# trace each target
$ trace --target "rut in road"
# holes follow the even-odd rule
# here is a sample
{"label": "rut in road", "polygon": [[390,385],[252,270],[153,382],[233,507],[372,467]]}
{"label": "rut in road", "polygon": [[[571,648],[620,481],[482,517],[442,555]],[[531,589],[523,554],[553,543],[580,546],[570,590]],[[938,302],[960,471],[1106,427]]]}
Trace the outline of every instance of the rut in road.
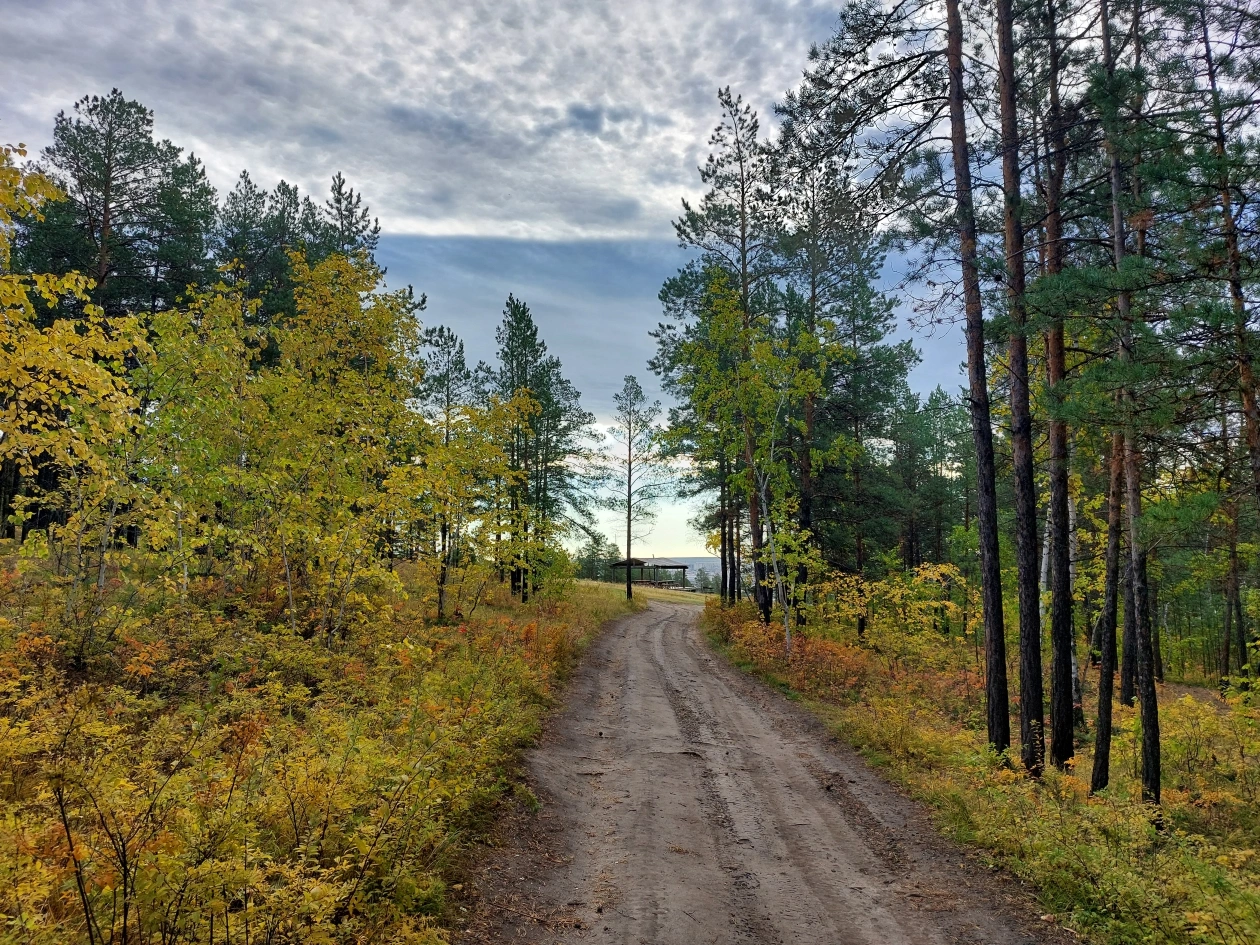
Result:
{"label": "rut in road", "polygon": [[530,778],[545,805],[542,817],[554,854],[527,848],[507,852],[486,872],[476,939],[493,941],[588,941],[618,943],[832,943],[866,945],[972,942],[992,945],[1067,940],[1038,922],[1031,900],[1013,883],[966,862],[959,850],[935,837],[927,819],[851,753],[836,746],[811,720],[779,694],[738,673],[707,647],[697,626],[697,608],[653,602],[646,611],[610,626],[583,660],[547,742],[529,758]]}

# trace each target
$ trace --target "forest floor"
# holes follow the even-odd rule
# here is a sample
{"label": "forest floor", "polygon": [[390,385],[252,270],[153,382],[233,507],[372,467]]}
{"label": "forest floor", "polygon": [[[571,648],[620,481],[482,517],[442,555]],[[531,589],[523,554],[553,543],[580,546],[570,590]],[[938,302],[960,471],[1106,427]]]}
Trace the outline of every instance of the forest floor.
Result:
{"label": "forest floor", "polygon": [[714,653],[697,624],[698,606],[655,600],[642,612],[613,622],[585,654],[540,744],[527,758],[528,780],[542,807],[521,803],[500,827],[497,848],[478,859],[459,889],[457,941],[470,945],[495,942],[783,943],[1028,945],[1074,941],[1068,932],[1042,920],[1031,890],[940,836],[925,808],[906,798],[850,749],[834,740],[815,717]]}

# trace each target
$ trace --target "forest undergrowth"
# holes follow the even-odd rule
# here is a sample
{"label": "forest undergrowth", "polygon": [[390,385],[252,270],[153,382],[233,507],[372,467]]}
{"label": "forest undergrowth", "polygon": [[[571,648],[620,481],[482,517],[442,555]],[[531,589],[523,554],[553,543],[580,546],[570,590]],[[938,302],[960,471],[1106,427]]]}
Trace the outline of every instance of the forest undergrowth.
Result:
{"label": "forest undergrowth", "polygon": [[[1185,695],[1186,687],[1161,687],[1161,738],[1165,761],[1162,812],[1141,801],[1140,721],[1137,709],[1116,703],[1111,786],[1093,797],[1088,790],[1092,732],[1077,729],[1081,745],[1074,765],[1033,778],[1015,763],[986,747],[983,654],[976,646],[977,609],[957,603],[961,578],[951,566],[929,566],[869,583],[847,576],[820,595],[823,619],[794,634],[790,659],[785,653],[782,623],[761,623],[751,602],[725,608],[710,600],[703,619],[710,638],[740,666],[798,697],[836,734],[930,805],[947,835],[986,851],[992,862],[1035,884],[1045,910],[1094,944],[1160,943],[1243,945],[1260,941],[1260,825],[1254,813],[1260,796],[1260,701],[1252,693],[1230,690],[1222,702],[1207,690]],[[859,611],[868,617],[860,640],[856,630]],[[1097,695],[1087,687],[1086,717]]]}
{"label": "forest undergrowth", "polygon": [[88,672],[68,660],[63,615],[40,561],[14,555],[10,542],[0,573],[0,942],[441,942],[447,884],[458,853],[490,826],[497,799],[514,786],[513,766],[584,641],[605,622],[632,607],[612,589],[553,579],[547,593],[524,605],[496,584],[471,618],[434,622],[428,582],[411,564],[398,567],[396,586],[376,588],[361,605],[362,618],[336,647],[320,646],[289,631],[280,600],[241,594],[213,579],[191,583],[186,600],[174,598],[128,626]]}

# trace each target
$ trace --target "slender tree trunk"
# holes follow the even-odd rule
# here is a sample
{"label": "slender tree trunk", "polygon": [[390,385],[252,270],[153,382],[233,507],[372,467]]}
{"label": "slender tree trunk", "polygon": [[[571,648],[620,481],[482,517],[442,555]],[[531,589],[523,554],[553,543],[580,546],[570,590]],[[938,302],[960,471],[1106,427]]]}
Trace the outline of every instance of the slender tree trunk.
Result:
{"label": "slender tree trunk", "polygon": [[[1234,565],[1236,577],[1234,585],[1234,601],[1235,617],[1234,621],[1238,653],[1239,675],[1246,674],[1249,662],[1247,636],[1242,605],[1241,582],[1237,569],[1237,557],[1235,553]],[[1234,511],[1237,516],[1237,504],[1235,504]]]}
{"label": "slender tree trunk", "polygon": [[965,306],[970,413],[977,468],[977,504],[986,664],[986,716],[988,741],[998,753],[1010,748],[1009,698],[1003,621],[994,456],[987,372],[985,361],[983,307],[976,253],[976,231],[966,124],[963,60],[963,28],[959,0],[946,0],[948,27],[949,102],[957,220]]}
{"label": "slender tree trunk", "polygon": [[729,586],[728,601],[733,604],[739,601],[740,581],[740,553],[738,545],[739,513],[738,499],[728,484],[728,515],[727,524],[728,530]]}
{"label": "slender tree trunk", "polygon": [[1134,705],[1136,689],[1137,628],[1136,623],[1137,608],[1134,602],[1133,591],[1134,584],[1131,575],[1131,568],[1126,549],[1126,560],[1123,573],[1123,589],[1124,615],[1120,680],[1120,702],[1128,708]]}
{"label": "slender tree trunk", "polygon": [[753,597],[761,616],[762,622],[768,624],[770,620],[772,603],[767,582],[765,565],[762,559],[763,539],[760,506],[757,495],[755,453],[750,421],[745,420],[745,459],[747,478],[747,494],[750,538],[753,552],[754,583]]}
{"label": "slender tree trunk", "polygon": [[[765,564],[762,560],[763,539],[757,494],[755,445],[751,421],[746,416],[743,423],[744,443],[744,457],[746,468],[746,492],[748,507],[750,542],[753,555],[753,598],[764,623],[769,624],[771,608],[770,594],[767,586]],[[739,207],[740,245],[740,295],[746,343],[742,356],[747,361],[752,356],[746,344],[752,330],[751,298],[753,277],[750,268],[751,225],[749,208],[752,194],[746,177],[740,176],[741,197]]]}
{"label": "slender tree trunk", "polygon": [[[1238,509],[1236,501],[1229,501],[1225,504],[1228,523],[1229,567],[1225,585],[1225,616],[1220,667],[1221,682],[1224,686],[1232,670],[1231,647],[1232,625],[1234,610],[1234,601],[1238,591],[1237,520]],[[1221,405],[1222,473],[1221,480],[1225,479],[1229,470],[1232,451],[1229,431],[1227,406],[1223,396]],[[1246,657],[1240,653],[1240,663]]]}
{"label": "slender tree trunk", "polygon": [[445,616],[446,590],[448,575],[448,553],[449,527],[445,517],[440,526],[440,558],[437,593],[437,621],[442,621]]}
{"label": "slender tree trunk", "polygon": [[[859,576],[863,576],[865,572],[865,546],[862,525],[860,522],[855,530],[855,559],[856,571]],[[861,456],[859,455],[854,468],[854,488],[855,506],[860,509],[865,507],[862,497]],[[863,448],[859,440],[856,447],[860,453]]]}
{"label": "slender tree trunk", "polygon": [[[1011,441],[1014,478],[1019,615],[1021,754],[1025,767],[1036,776],[1043,770],[1045,758],[1037,533],[1037,509],[1034,470],[1027,345],[1025,247],[1022,210],[1016,79],[1015,74],[1012,1],[996,0],[1000,113],[1001,117],[1004,206],[1004,239],[1006,255],[1008,309],[1012,326],[1008,350],[1010,382]],[[1070,679],[1067,691],[1068,726],[1067,755],[1071,755]]]}
{"label": "slender tree trunk", "polygon": [[1039,562],[1040,570],[1040,591],[1042,598],[1041,617],[1044,624],[1046,616],[1045,595],[1050,590],[1052,561],[1054,556],[1051,546],[1054,536],[1053,529],[1047,526],[1043,531],[1041,538],[1041,554]]}
{"label": "slender tree trunk", "polygon": [[719,511],[718,516],[719,534],[720,570],[719,580],[720,586],[720,600],[724,607],[731,602],[728,593],[728,556],[727,523],[728,514],[727,505],[727,486],[725,478],[725,468],[723,463],[719,463],[719,474],[721,478],[719,486]]}
{"label": "slender tree trunk", "polygon": [[[1064,329],[1061,315],[1056,311],[1047,338],[1047,367],[1052,415],[1049,424],[1049,474],[1050,496],[1047,529],[1050,533],[1051,621],[1051,724],[1050,757],[1055,766],[1063,767],[1074,754],[1074,646],[1068,478],[1068,428],[1061,416],[1066,372]],[[1052,278],[1063,271],[1061,195],[1066,169],[1066,145],[1063,132],[1059,86],[1061,55],[1058,43],[1056,0],[1046,0],[1049,67],[1048,173],[1046,183],[1046,269]]]}
{"label": "slender tree trunk", "polygon": [[1098,695],[1098,717],[1093,768],[1091,778],[1091,794],[1104,789],[1109,784],[1112,725],[1112,707],[1116,661],[1116,637],[1123,478],[1123,438],[1116,432],[1111,438],[1111,453],[1109,461],[1107,540],[1105,555],[1105,584],[1103,608],[1100,618],[1100,644],[1101,660]]}
{"label": "slender tree trunk", "polygon": [[526,517],[527,513],[523,509],[521,534],[522,546],[521,563],[519,569],[519,587],[521,600],[523,604],[528,602],[530,591],[530,580],[528,555],[529,525]]}
{"label": "slender tree trunk", "polygon": [[[1136,401],[1131,387],[1126,385],[1121,392],[1124,417],[1124,464],[1130,567],[1136,643],[1135,663],[1138,701],[1142,723],[1142,793],[1144,800],[1157,805],[1160,800],[1160,751],[1158,710],[1145,563],[1145,549],[1141,532],[1141,455],[1136,426]],[[1132,365],[1136,360],[1130,292],[1124,285],[1126,248],[1122,171],[1115,128],[1106,128],[1107,149],[1109,153],[1114,265],[1122,283],[1116,297],[1120,324],[1120,361]],[[1115,62],[1112,47],[1107,0],[1101,0],[1104,65],[1110,85],[1114,91]],[[1135,10],[1135,33],[1140,12]]]}
{"label": "slender tree trunk", "polygon": [[736,603],[735,590],[735,556],[733,524],[734,508],[733,494],[728,482],[727,497],[726,530],[727,564],[727,603],[732,606]]}
{"label": "slender tree trunk", "polygon": [[1149,623],[1147,631],[1151,642],[1153,661],[1152,660],[1154,681],[1162,683],[1164,679],[1164,673],[1161,648],[1161,641],[1163,622],[1159,617],[1158,585],[1152,585],[1149,579],[1149,552],[1144,555],[1142,564],[1143,570],[1143,583],[1147,586],[1148,602],[1146,612]]}
{"label": "slender tree trunk", "polygon": [[[813,488],[812,446],[814,442],[815,416],[815,395],[811,393],[806,395],[804,406],[804,435],[800,450],[800,478],[798,522],[803,534],[811,534],[813,526],[812,516]],[[794,598],[795,618],[797,626],[804,626],[806,622],[805,612],[802,603],[803,589],[807,586],[809,578],[807,566],[803,562],[798,565]]]}
{"label": "slender tree trunk", "polygon": [[767,525],[768,539],[768,546],[771,562],[770,575],[773,579],[775,592],[782,610],[785,648],[785,656],[790,661],[792,657],[792,627],[791,610],[779,561],[768,499],[768,476],[762,476],[759,485],[759,494],[763,515]]}
{"label": "slender tree trunk", "polygon": [[[1161,797],[1161,752],[1155,665],[1145,552],[1138,534],[1141,527],[1140,515],[1129,512],[1130,549],[1139,548],[1139,558],[1133,562],[1135,614],[1137,632],[1136,675],[1138,705],[1142,724],[1142,796],[1148,803],[1159,804]],[[1126,435],[1126,504],[1140,506],[1140,455],[1132,440]]]}
{"label": "slender tree trunk", "polygon": [[627,445],[626,503],[626,575],[625,590],[627,599],[631,600],[633,595],[630,564],[632,553],[632,510],[633,488],[633,441],[634,431],[632,423],[627,423],[626,440]]}
{"label": "slender tree trunk", "polygon": [[502,478],[496,475],[495,479],[494,502],[494,520],[495,524],[494,543],[494,562],[497,570],[498,580],[501,585],[505,581],[505,574],[501,544],[502,540]]}
{"label": "slender tree trunk", "polygon": [[1233,582],[1234,574],[1227,575],[1225,586],[1225,607],[1220,668],[1221,686],[1227,685],[1232,669],[1231,639],[1233,632],[1232,624],[1234,611],[1233,602],[1234,593]]}
{"label": "slender tree trunk", "polygon": [[102,209],[100,239],[95,276],[95,292],[98,304],[104,306],[104,287],[109,274],[110,260],[109,242],[112,237],[112,187],[113,183],[112,170],[112,153],[106,160],[102,198]]}
{"label": "slender tree trunk", "polygon": [[[1074,615],[1071,624],[1072,640],[1073,710],[1074,724],[1083,731],[1087,725],[1084,708],[1085,666],[1078,658],[1076,643],[1076,620]],[[1068,506],[1069,555],[1068,562],[1069,588],[1073,593],[1077,585],[1077,563],[1079,550],[1077,528],[1077,505],[1074,497],[1069,494]],[[1082,606],[1084,626],[1089,626],[1090,596],[1087,594]],[[1069,442],[1069,464],[1071,455],[1071,446]]]}
{"label": "slender tree trunk", "polygon": [[1227,257],[1229,291],[1233,313],[1238,379],[1254,494],[1260,499],[1260,407],[1257,403],[1257,388],[1251,351],[1242,274],[1242,260],[1227,163],[1227,140],[1219,87],[1218,68],[1211,42],[1205,0],[1200,0],[1199,12],[1203,46],[1212,104],[1214,147],[1220,167],[1218,186]]}

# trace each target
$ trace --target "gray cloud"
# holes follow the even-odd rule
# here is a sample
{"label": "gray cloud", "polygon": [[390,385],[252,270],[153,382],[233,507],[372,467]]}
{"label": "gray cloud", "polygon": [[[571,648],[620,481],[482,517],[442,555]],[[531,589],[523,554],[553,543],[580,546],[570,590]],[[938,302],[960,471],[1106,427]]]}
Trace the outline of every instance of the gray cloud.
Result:
{"label": "gray cloud", "polygon": [[[673,244],[670,226],[682,195],[693,195],[716,113],[715,89],[729,83],[764,115],[801,72],[809,46],[828,37],[840,3],[827,0],[375,0],[341,4],[326,0],[206,0],[183,4],[158,0],[0,0],[7,52],[0,60],[0,141],[24,141],[36,151],[48,142],[54,115],[82,96],[117,88],[155,109],[158,133],[199,154],[219,188],[229,188],[242,167],[268,187],[283,178],[321,195],[338,169],[364,194],[387,231],[379,255],[393,285],[411,282],[431,297],[426,323],[447,323],[464,337],[474,358],[494,356],[494,329],[509,290],[526,300],[591,410],[606,419],[623,374],[634,373],[655,389],[645,363],[655,347],[648,333],[660,319],[657,289],[687,256]],[[922,341],[926,356],[911,380],[919,389],[958,384],[962,334],[955,329]],[[690,512],[679,506],[666,515],[652,546],[661,554],[704,554],[703,543],[684,526]]]}
{"label": "gray cloud", "polygon": [[[690,254],[668,239],[648,239],[536,241],[480,237],[384,236],[377,255],[392,287],[409,283],[428,294],[429,304],[421,319],[428,325],[446,324],[466,341],[470,358],[491,361],[495,354],[494,333],[509,291],[530,305],[544,340],[561,359],[589,409],[606,418],[613,411],[612,396],[626,373],[634,373],[655,396],[661,395],[646,365],[656,350],[649,333],[662,319],[657,294],[663,281],[689,260]],[[960,326],[941,326],[927,334],[909,328],[909,307],[899,308],[896,337],[913,339],[923,359],[911,372],[911,387],[925,394],[938,384],[955,393],[964,380],[959,366],[965,358],[965,344]],[[884,287],[893,292],[895,279],[889,278]],[[891,259],[888,268],[901,266],[900,259]]]}
{"label": "gray cloud", "polygon": [[809,44],[827,37],[837,5],[823,0],[507,0],[366,0],[358,3],[209,0],[176,8],[159,0],[44,0],[0,0],[8,43],[0,69],[0,139],[46,144],[53,115],[82,95],[118,87],[156,110],[159,132],[200,154],[218,186],[228,186],[242,166],[267,184],[282,177],[321,192],[335,169],[347,172],[392,232],[494,235],[536,239],[666,237],[680,196],[695,189],[695,166],[715,118],[714,91],[729,82],[764,113],[800,73]]}
{"label": "gray cloud", "polygon": [[[651,396],[667,401],[646,364],[656,351],[649,332],[662,320],[657,295],[662,282],[690,257],[670,239],[570,240],[546,241],[460,236],[402,236],[385,234],[377,257],[388,269],[388,282],[394,286],[411,283],[428,294],[429,305],[421,320],[427,325],[447,324],[465,341],[470,361],[495,359],[495,332],[509,291],[529,304],[544,339],[603,426],[611,421],[614,395],[626,374],[636,374]],[[924,358],[911,373],[911,386],[925,394],[938,384],[955,393],[964,381],[959,365],[965,358],[964,337],[959,326],[944,326],[929,334],[913,333],[907,325],[908,310],[900,313],[897,338],[913,338]],[[649,544],[661,555],[705,555],[703,539],[685,525],[693,511],[684,503],[669,503]],[[606,521],[608,533],[617,534],[615,523]]]}

